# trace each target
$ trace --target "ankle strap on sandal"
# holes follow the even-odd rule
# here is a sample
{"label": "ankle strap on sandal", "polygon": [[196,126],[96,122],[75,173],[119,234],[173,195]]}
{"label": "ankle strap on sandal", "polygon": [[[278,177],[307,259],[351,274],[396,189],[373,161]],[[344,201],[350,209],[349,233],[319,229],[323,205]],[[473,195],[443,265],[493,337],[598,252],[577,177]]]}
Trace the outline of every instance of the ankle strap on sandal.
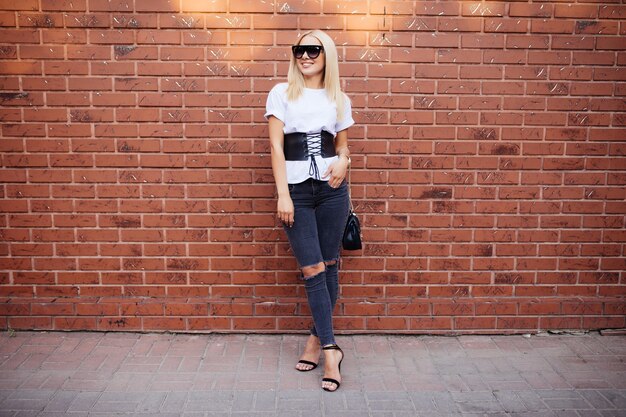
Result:
{"label": "ankle strap on sandal", "polygon": [[331,344],[322,347],[323,350],[341,350],[341,348],[336,344]]}

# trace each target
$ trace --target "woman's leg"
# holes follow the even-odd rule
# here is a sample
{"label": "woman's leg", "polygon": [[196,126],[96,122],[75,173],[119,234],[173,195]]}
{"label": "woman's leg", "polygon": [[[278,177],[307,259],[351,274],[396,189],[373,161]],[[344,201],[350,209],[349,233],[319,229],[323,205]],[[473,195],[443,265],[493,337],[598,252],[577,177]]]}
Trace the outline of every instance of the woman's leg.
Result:
{"label": "woman's leg", "polygon": [[300,184],[290,185],[290,192],[295,209],[294,218],[294,223],[292,227],[284,227],[292,249],[301,268],[306,290],[308,303],[312,314],[315,325],[319,330],[320,343],[327,344],[335,343],[332,328],[332,303],[326,283],[326,268],[320,244],[316,214],[316,207],[313,182],[309,180]]}
{"label": "woman's leg", "polygon": [[[325,262],[326,268],[326,283],[330,298],[331,302],[331,311],[335,312],[334,311],[336,303],[338,296],[338,278],[339,260],[334,260]],[[317,332],[314,324],[310,331],[312,336],[317,337]]]}
{"label": "woman's leg", "polygon": [[[349,212],[349,198],[347,186],[345,182],[339,187],[335,189],[324,182],[320,186],[316,216],[320,246],[323,258],[326,264],[326,286],[334,308],[337,299],[338,289],[338,278],[339,260],[341,240]],[[338,350],[330,349],[324,351],[325,361],[324,378],[341,382],[341,378],[339,366],[340,362],[343,358],[343,353]],[[339,387],[333,382],[325,380],[322,385],[325,390],[334,391]],[[318,333],[320,329],[316,327]]]}
{"label": "woman's leg", "polygon": [[[339,259],[341,240],[349,212],[350,205],[347,185],[345,182],[339,187],[335,189],[329,186],[327,182],[317,182],[318,186],[318,192],[316,195],[318,202],[315,213],[321,252],[326,266],[326,284],[331,300],[331,311],[334,311],[338,295],[338,274],[340,263]],[[311,330],[311,334],[317,335],[317,331],[314,326]]]}
{"label": "woman's leg", "polygon": [[309,306],[317,332],[317,336],[322,346],[335,343],[332,321],[332,308],[331,301],[326,281],[326,272],[324,268],[324,263],[320,263],[318,266],[319,273],[311,277],[305,276],[305,287]]}
{"label": "woman's leg", "polygon": [[321,347],[320,342],[318,336],[310,335],[306,342],[305,346],[297,364],[296,365],[296,369],[300,371],[309,371],[315,368],[319,362],[319,359],[321,351]]}

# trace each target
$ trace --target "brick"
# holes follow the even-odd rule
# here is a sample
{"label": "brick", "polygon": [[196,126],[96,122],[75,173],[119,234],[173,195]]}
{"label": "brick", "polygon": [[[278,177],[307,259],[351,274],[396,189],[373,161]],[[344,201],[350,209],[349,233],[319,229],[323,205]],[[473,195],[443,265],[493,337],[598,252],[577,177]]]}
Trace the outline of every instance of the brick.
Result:
{"label": "brick", "polygon": [[575,27],[575,20],[564,20],[542,19],[533,19],[530,23],[532,33],[554,33],[573,34]]}
{"label": "brick", "polygon": [[584,18],[593,19],[598,17],[598,6],[594,5],[563,4],[556,4],[555,7],[555,11],[554,16],[557,18]]}
{"label": "brick", "polygon": [[186,12],[227,12],[227,2],[224,0],[213,0],[205,2],[199,3],[192,0],[183,0],[182,5],[181,11]]}
{"label": "brick", "polygon": [[428,33],[415,33],[415,47],[424,47],[447,48],[457,48],[459,45],[459,40],[458,36],[452,34]]}
{"label": "brick", "polygon": [[58,13],[25,13],[23,12],[18,14],[17,21],[21,27],[39,27],[46,28],[63,27],[63,15]]}
{"label": "brick", "polygon": [[548,4],[526,4],[519,2],[521,3],[511,3],[509,6],[509,10],[508,15],[512,17],[542,17],[549,18],[553,16],[554,5]]}
{"label": "brick", "polygon": [[27,29],[2,29],[2,37],[3,43],[39,43],[39,34],[37,30]]}
{"label": "brick", "polygon": [[57,0],[41,0],[41,10],[45,11],[50,10],[54,10],[65,11],[69,10],[76,11],[86,11],[86,0],[72,1],[74,0],[65,0],[61,1]]}
{"label": "brick", "polygon": [[91,11],[108,11],[131,12],[133,9],[133,3],[129,0],[116,0],[112,1],[104,0],[89,0],[89,7]]}
{"label": "brick", "polygon": [[501,2],[492,2],[488,3],[476,2],[467,2],[462,5],[462,15],[467,16],[481,17],[488,16],[503,16],[505,11],[505,3]]}
{"label": "brick", "polygon": [[529,21],[525,19],[513,19],[491,18],[486,18],[484,25],[484,31],[487,33],[528,33]]}
{"label": "brick", "polygon": [[131,29],[142,28],[142,29],[149,28],[156,28],[158,25],[158,15],[134,14],[126,14],[128,13],[120,14],[112,14],[112,27],[117,28],[127,28]]}
{"label": "brick", "polygon": [[493,317],[453,317],[454,328],[462,330],[465,329],[494,329],[496,326],[496,319]]}

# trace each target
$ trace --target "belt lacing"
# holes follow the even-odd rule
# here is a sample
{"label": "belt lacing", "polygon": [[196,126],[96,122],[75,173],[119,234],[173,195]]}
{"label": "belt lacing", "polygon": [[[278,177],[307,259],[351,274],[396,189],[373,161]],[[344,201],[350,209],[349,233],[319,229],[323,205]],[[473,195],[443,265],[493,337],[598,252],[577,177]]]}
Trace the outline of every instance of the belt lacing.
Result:
{"label": "belt lacing", "polygon": [[319,180],[321,179],[318,167],[316,161],[315,156],[321,156],[322,143],[321,132],[316,133],[306,133],[307,141],[307,145],[309,153],[307,155],[310,159],[309,175],[313,176],[315,179]]}

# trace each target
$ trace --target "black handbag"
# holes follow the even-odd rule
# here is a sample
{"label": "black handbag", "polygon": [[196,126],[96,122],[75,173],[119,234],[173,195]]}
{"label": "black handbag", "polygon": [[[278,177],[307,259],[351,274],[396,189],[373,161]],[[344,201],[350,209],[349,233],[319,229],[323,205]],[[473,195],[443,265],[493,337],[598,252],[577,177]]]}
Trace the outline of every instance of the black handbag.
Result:
{"label": "black handbag", "polygon": [[350,191],[350,165],[348,168],[348,194],[350,202],[350,211],[347,220],[342,239],[342,246],[344,250],[358,250],[362,249],[361,232],[359,219],[354,211]]}
{"label": "black handbag", "polygon": [[345,229],[343,234],[342,243],[343,249],[348,250],[358,250],[362,249],[361,235],[360,224],[358,218],[355,213],[351,209],[348,217]]}

